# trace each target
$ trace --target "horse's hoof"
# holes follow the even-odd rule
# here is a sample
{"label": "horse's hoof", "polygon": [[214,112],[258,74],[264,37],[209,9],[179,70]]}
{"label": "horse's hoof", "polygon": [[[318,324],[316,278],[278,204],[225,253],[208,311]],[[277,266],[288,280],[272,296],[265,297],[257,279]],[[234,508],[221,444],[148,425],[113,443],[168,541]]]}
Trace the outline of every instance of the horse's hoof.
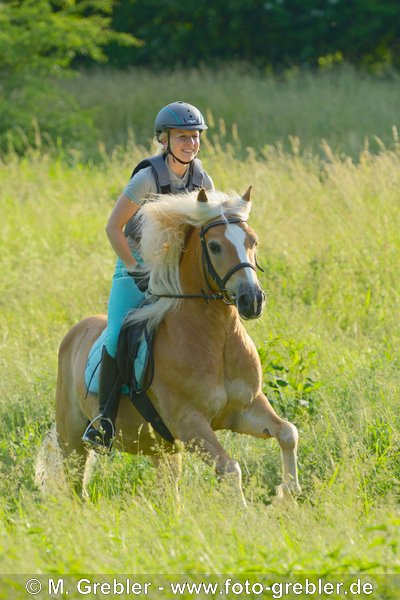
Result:
{"label": "horse's hoof", "polygon": [[276,488],[276,495],[275,499],[278,501],[281,501],[289,499],[294,499],[301,494],[301,488],[298,483],[290,482],[284,482]]}

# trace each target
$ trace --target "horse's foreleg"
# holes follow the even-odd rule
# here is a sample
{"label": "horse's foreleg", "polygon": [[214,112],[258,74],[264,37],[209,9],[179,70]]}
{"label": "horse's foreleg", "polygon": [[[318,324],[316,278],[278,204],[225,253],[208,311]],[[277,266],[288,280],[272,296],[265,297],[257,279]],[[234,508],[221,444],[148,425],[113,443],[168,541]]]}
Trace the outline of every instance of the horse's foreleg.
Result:
{"label": "horse's foreleg", "polygon": [[239,498],[242,504],[246,507],[246,503],[242,489],[242,478],[241,469],[237,461],[231,458],[220,443],[209,423],[203,416],[196,413],[187,416],[179,423],[178,439],[183,442],[189,450],[197,452],[206,463],[214,466],[219,477],[230,486],[234,488],[236,494],[239,493]]}
{"label": "horse's foreleg", "polygon": [[275,437],[279,443],[282,453],[283,475],[283,482],[277,489],[277,496],[281,497],[288,494],[299,494],[301,490],[298,480],[297,467],[297,455],[298,435],[297,428],[291,423],[281,418],[277,415],[266,397],[261,393],[252,403],[249,407],[235,415],[231,425],[232,431],[250,435],[261,438],[266,438]]}

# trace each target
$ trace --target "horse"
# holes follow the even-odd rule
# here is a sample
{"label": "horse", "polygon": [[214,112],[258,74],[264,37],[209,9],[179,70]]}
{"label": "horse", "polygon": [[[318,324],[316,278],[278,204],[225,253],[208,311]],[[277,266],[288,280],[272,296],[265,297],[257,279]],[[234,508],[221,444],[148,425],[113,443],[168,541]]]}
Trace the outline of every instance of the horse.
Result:
{"label": "horse", "polygon": [[[300,493],[297,469],[298,432],[293,424],[278,416],[262,391],[262,370],[257,350],[241,321],[261,317],[265,297],[257,276],[258,266],[256,256],[257,235],[248,223],[251,208],[250,187],[244,195],[199,191],[186,194],[160,196],[154,201],[145,203],[141,209],[141,233],[140,250],[144,263],[143,268],[149,279],[149,303],[131,312],[127,319],[128,323],[146,322],[153,336],[154,376],[148,393],[152,403],[173,437],[173,441],[165,441],[155,432],[127,398],[122,397],[116,423],[115,447],[125,452],[147,454],[160,466],[168,464],[175,486],[180,476],[182,447],[198,452],[203,460],[213,465],[219,477],[228,480],[244,505],[241,470],[238,462],[227,453],[216,434],[216,430],[228,430],[261,438],[275,438],[280,445],[283,469],[282,480],[276,491],[279,498]],[[86,461],[88,453],[81,439],[88,422],[98,413],[97,396],[86,391],[84,375],[90,349],[107,324],[105,315],[95,315],[80,321],[65,336],[59,348],[55,426],[43,443],[36,471],[36,481],[43,486],[51,477],[45,464],[51,448],[61,452],[57,462],[59,476],[66,458],[74,454]]]}

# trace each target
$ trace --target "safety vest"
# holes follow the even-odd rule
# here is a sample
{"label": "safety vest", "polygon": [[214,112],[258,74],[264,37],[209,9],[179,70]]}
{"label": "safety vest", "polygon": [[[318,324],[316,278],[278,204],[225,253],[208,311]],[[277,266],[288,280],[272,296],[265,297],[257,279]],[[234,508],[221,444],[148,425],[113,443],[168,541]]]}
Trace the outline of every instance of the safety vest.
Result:
{"label": "safety vest", "polygon": [[[162,194],[166,194],[171,193],[170,178],[168,168],[165,161],[166,155],[159,155],[142,160],[135,168],[132,173],[131,178],[141,170],[149,166],[151,167],[154,175],[157,187],[157,193]],[[203,187],[204,175],[204,170],[201,161],[196,158],[189,164],[189,171],[188,180],[186,186],[187,191],[193,191],[199,188]]]}
{"label": "safety vest", "polygon": [[[137,165],[133,171],[130,179],[141,170],[149,166],[152,168],[157,188],[157,193],[162,194],[167,194],[171,193],[170,176],[165,160],[165,155],[158,155],[153,157],[144,159]],[[189,173],[187,183],[185,187],[188,192],[193,191],[199,188],[203,187],[204,175],[204,170],[201,161],[196,158],[189,164]],[[133,237],[138,243],[140,239],[140,216],[138,211],[126,225],[124,231],[126,237]]]}

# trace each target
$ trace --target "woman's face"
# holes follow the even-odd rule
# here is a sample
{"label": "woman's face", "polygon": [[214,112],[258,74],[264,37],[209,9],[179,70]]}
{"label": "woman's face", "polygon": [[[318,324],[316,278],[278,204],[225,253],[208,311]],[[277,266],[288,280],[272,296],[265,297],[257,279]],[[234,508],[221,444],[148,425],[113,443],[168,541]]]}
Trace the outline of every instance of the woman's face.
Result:
{"label": "woman's face", "polygon": [[170,132],[170,147],[173,154],[178,158],[184,162],[189,162],[195,158],[199,151],[200,145],[200,135],[199,131],[171,129]]}

